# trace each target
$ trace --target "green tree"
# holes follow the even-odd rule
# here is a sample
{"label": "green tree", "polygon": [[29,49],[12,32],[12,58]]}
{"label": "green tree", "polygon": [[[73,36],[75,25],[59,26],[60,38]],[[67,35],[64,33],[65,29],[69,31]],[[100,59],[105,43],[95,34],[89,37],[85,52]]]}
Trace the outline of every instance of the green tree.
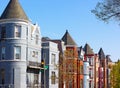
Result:
{"label": "green tree", "polygon": [[103,21],[107,22],[111,19],[120,20],[120,0],[103,0],[102,2],[98,2],[96,6],[91,12],[95,14],[97,18],[98,18]]}
{"label": "green tree", "polygon": [[120,61],[119,61],[115,63],[116,64],[112,66],[110,77],[111,81],[111,88],[120,88]]}

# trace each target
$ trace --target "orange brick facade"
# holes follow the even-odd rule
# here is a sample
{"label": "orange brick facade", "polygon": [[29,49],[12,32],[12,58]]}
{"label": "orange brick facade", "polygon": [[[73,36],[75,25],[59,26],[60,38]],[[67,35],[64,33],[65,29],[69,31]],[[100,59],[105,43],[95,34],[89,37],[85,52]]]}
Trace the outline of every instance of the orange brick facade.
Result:
{"label": "orange brick facade", "polygon": [[65,58],[63,59],[65,59],[63,63],[65,63],[65,68],[63,68],[65,73],[63,75],[63,79],[64,77],[63,82],[64,80],[63,84],[61,88],[65,88],[63,87],[68,88],[83,88],[83,61],[78,59],[78,52],[77,47],[73,46],[67,46],[66,49],[65,54]]}

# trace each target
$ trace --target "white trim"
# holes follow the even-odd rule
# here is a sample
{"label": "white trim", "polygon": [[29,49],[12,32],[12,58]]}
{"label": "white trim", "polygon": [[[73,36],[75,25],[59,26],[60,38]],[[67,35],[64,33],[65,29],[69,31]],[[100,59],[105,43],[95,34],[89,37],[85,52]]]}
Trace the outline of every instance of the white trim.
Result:
{"label": "white trim", "polygon": [[2,62],[25,62],[27,61],[19,60],[0,60],[0,64]]}
{"label": "white trim", "polygon": [[1,21],[0,19],[0,24],[7,23],[20,23],[27,24],[32,22],[22,19],[2,19]]}
{"label": "white trim", "polygon": [[1,38],[5,40],[5,39],[8,40],[12,39],[11,40],[13,39],[16,40],[20,39],[18,40],[28,40],[25,38],[20,38],[22,37],[18,38],[20,37],[15,37],[11,38]]}

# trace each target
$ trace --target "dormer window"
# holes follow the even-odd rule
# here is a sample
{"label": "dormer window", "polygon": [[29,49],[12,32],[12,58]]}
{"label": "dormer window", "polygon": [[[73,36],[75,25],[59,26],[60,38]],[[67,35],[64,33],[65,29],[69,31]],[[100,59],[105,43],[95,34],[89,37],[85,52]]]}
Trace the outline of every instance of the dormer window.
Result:
{"label": "dormer window", "polygon": [[18,38],[21,37],[21,26],[17,25],[15,27],[15,32],[14,36]]}

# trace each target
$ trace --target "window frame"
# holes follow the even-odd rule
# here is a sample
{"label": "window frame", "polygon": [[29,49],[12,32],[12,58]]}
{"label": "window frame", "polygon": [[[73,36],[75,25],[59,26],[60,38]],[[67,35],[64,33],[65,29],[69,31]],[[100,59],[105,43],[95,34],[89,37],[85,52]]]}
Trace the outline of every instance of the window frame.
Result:
{"label": "window frame", "polygon": [[14,37],[16,38],[20,38],[21,36],[21,25],[15,25],[14,30]]}
{"label": "window frame", "polygon": [[83,88],[83,79],[80,79],[80,88]]}
{"label": "window frame", "polygon": [[[21,46],[15,46],[14,49],[14,59],[18,60],[21,59]],[[19,48],[19,53],[17,53],[17,48]],[[18,56],[16,55],[20,55],[18,57],[20,58],[15,58]]]}
{"label": "window frame", "polygon": [[[5,54],[6,48],[3,46],[1,49],[1,60],[5,60]],[[3,59],[3,57],[4,57],[4,58]]]}
{"label": "window frame", "polygon": [[55,65],[56,54],[52,53],[51,56],[51,64]]}
{"label": "window frame", "polygon": [[38,56],[39,52],[37,51],[32,51],[32,57],[34,58],[38,58]]}
{"label": "window frame", "polygon": [[83,74],[83,65],[80,65],[80,74]]}
{"label": "window frame", "polygon": [[35,43],[38,44],[39,44],[39,35],[36,35],[35,38]]}
{"label": "window frame", "polygon": [[3,84],[4,86],[5,82],[5,69],[1,69],[0,71],[1,77],[1,84]]}
{"label": "window frame", "polygon": [[1,29],[1,38],[3,41],[5,37],[6,39],[6,26],[2,26]]}
{"label": "window frame", "polygon": [[51,84],[56,84],[56,74],[53,70],[51,73],[52,73],[51,76]]}

